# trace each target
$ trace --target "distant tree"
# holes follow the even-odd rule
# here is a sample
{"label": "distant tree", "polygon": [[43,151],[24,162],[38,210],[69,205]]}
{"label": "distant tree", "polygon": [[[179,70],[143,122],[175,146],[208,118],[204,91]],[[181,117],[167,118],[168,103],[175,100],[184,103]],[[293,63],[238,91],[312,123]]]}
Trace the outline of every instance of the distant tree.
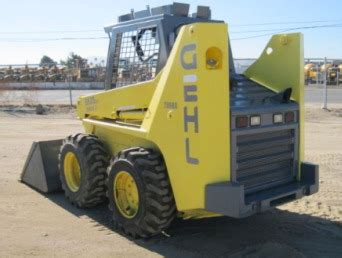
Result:
{"label": "distant tree", "polygon": [[87,59],[83,58],[79,55],[75,54],[76,53],[71,52],[67,58],[66,60],[61,60],[60,63],[70,69],[71,68],[85,68],[87,65]]}
{"label": "distant tree", "polygon": [[41,59],[39,65],[40,67],[47,66],[50,68],[55,65],[56,65],[56,63],[53,59],[48,56],[44,55]]}

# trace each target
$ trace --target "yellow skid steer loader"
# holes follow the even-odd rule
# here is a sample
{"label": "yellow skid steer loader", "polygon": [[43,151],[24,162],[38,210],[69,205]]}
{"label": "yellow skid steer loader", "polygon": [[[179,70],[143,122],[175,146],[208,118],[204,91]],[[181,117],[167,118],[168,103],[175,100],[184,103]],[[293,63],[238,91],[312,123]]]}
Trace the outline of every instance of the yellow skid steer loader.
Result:
{"label": "yellow skid steer loader", "polygon": [[225,215],[236,218],[242,218],[300,198],[318,192],[318,166],[304,162],[304,85],[303,35],[299,33],[274,35],[259,58],[242,75],[235,72],[228,31],[228,25],[222,21],[212,20],[210,7],[198,6],[196,13],[189,15],[189,4],[173,4],[131,13],[119,17],[117,24],[105,28],[110,40],[107,63],[105,91],[78,98],[77,113],[84,126],[85,133],[72,135],[63,140],[34,143],[22,175],[22,181],[43,192],[51,192],[62,188],[67,198],[78,207],[92,207],[107,200],[114,222],[129,235],[143,237],[153,236],[166,229],[175,217],[195,218]]}

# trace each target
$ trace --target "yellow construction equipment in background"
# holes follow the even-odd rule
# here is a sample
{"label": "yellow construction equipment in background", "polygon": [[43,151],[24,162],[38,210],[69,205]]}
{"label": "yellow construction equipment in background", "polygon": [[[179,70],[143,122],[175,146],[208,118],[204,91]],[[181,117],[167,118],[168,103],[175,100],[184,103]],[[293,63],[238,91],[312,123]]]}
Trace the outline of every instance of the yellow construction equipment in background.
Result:
{"label": "yellow construction equipment in background", "polygon": [[[148,237],[159,233],[167,228],[175,217],[194,218],[224,215],[237,218],[245,217],[318,191],[318,166],[304,162],[304,99],[303,38],[301,33],[274,35],[258,60],[242,75],[236,73],[231,52],[227,24],[210,19],[210,8],[199,6],[196,13],[188,17],[189,5],[175,3],[168,5],[120,16],[118,24],[104,28],[110,37],[106,78],[106,91],[79,98],[77,105],[77,113],[85,129],[85,133],[69,136],[61,142],[55,141],[49,149],[49,142],[37,143],[33,146],[22,176],[23,181],[43,191],[51,191],[48,181],[55,182],[53,178],[59,175],[66,197],[78,207],[92,207],[108,199],[114,223],[128,234],[135,236]],[[59,170],[54,166],[46,168],[46,164],[59,163]],[[48,155],[43,148],[54,150]],[[40,161],[44,164],[36,168]]]}
{"label": "yellow construction equipment in background", "polygon": [[304,76],[305,82],[306,84],[315,82],[317,80],[318,72],[318,65],[317,65],[313,63],[309,63],[304,66]]}

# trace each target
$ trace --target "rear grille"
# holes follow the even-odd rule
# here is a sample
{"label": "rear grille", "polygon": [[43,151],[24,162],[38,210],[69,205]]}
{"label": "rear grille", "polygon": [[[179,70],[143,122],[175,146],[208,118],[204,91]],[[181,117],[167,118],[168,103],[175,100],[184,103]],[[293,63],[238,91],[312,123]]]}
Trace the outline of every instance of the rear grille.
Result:
{"label": "rear grille", "polygon": [[266,188],[273,185],[293,180],[294,176],[294,161],[295,129],[287,129],[284,130],[237,136],[236,176],[237,182],[243,184],[247,193],[253,191]]}

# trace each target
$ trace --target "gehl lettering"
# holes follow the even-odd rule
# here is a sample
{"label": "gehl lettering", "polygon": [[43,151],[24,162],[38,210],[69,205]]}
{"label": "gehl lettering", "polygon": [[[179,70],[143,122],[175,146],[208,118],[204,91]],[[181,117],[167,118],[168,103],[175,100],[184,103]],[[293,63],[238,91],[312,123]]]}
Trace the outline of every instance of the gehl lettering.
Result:
{"label": "gehl lettering", "polygon": [[183,78],[184,100],[184,104],[183,115],[184,119],[185,147],[186,159],[187,163],[195,165],[199,164],[199,159],[192,155],[191,148],[192,139],[190,132],[199,133],[199,122],[198,118],[199,116],[199,112],[197,104],[198,99],[197,92],[197,76],[194,72],[196,71],[197,67],[196,44],[188,44],[183,47],[181,51],[181,62],[183,69],[189,72],[193,72],[184,75]]}

